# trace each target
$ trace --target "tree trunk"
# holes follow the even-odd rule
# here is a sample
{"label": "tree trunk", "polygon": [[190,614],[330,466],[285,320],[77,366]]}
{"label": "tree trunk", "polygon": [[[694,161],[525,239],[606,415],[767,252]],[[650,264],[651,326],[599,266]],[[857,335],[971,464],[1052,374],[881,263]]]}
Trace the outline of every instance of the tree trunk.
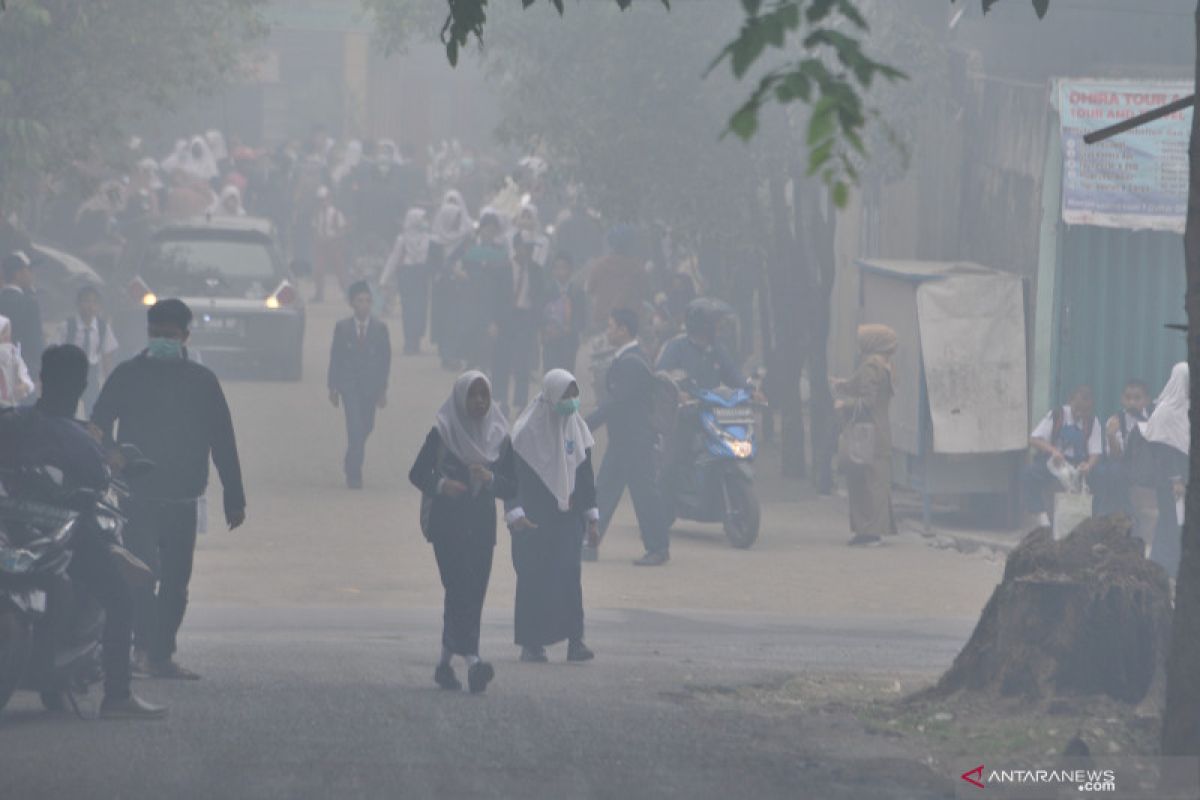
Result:
{"label": "tree trunk", "polygon": [[787,173],[779,169],[769,182],[772,243],[771,252],[771,289],[773,305],[773,363],[769,368],[770,400],[778,412],[780,423],[781,466],[784,477],[802,478],[806,476],[806,450],[800,384],[804,353],[800,321],[805,306],[800,277],[800,259],[790,227],[792,221],[785,190]]}
{"label": "tree trunk", "polygon": [[[1192,404],[1189,411],[1191,425],[1190,470],[1187,491],[1187,510],[1182,538],[1182,552],[1178,575],[1170,650],[1167,666],[1167,685],[1162,738],[1163,755],[1200,755],[1200,406]],[[1188,355],[1191,397],[1197,396],[1200,385],[1200,114],[1194,110],[1190,146],[1189,196],[1184,248],[1187,285],[1185,303],[1188,320]],[[1196,12],[1196,77],[1200,86],[1200,4]]]}
{"label": "tree trunk", "polygon": [[836,451],[837,429],[828,371],[828,343],[830,331],[832,292],[836,271],[834,247],[835,220],[832,214],[827,220],[821,210],[824,187],[798,170],[793,176],[796,213],[796,235],[803,247],[805,296],[807,300],[804,323],[810,394],[809,421],[809,438],[811,445],[811,475],[815,489],[823,495],[833,491],[833,459]]}

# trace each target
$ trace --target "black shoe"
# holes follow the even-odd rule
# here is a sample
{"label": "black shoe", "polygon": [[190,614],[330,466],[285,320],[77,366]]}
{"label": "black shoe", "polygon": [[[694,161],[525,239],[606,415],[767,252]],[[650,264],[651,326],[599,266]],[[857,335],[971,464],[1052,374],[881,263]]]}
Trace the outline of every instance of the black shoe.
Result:
{"label": "black shoe", "polygon": [[150,659],[147,663],[149,673],[151,677],[159,679],[172,680],[195,681],[200,680],[200,675],[180,665],[171,658],[161,661]]}
{"label": "black shoe", "polygon": [[148,703],[135,695],[131,695],[125,698],[117,699],[106,697],[102,702],[99,716],[103,719],[159,719],[167,716],[167,708]]}
{"label": "black shoe", "polygon": [[583,545],[581,552],[581,562],[589,563],[598,561],[598,548]]}
{"label": "black shoe", "polygon": [[441,664],[437,666],[434,675],[434,679],[438,686],[445,690],[452,691],[462,691],[462,684],[458,679],[452,666],[448,664]]}
{"label": "black shoe", "polygon": [[589,661],[595,658],[595,654],[584,644],[582,640],[574,640],[569,642],[568,647],[567,661],[572,662],[584,662]]}
{"label": "black shoe", "polygon": [[546,663],[548,660],[544,647],[523,647],[521,652],[520,661],[528,663]]}
{"label": "black shoe", "polygon": [[633,561],[633,565],[638,566],[661,566],[665,564],[669,561],[669,553],[666,551],[649,551],[637,560]]}
{"label": "black shoe", "polygon": [[493,680],[495,673],[493,666],[489,662],[479,661],[469,667],[468,672],[468,683],[469,691],[473,694],[478,694],[483,693],[486,689],[488,684]]}

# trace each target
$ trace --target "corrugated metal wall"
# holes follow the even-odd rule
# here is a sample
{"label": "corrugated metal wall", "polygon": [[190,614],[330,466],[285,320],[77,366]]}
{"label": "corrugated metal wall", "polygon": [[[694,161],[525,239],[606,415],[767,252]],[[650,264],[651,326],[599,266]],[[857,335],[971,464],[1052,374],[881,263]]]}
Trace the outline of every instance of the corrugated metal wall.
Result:
{"label": "corrugated metal wall", "polygon": [[1058,271],[1060,304],[1058,308],[1055,388],[1057,397],[1063,400],[1075,385],[1088,384],[1094,388],[1098,411],[1106,415],[1115,411],[1124,382],[1132,377],[1146,380],[1154,397],[1164,384],[1174,363],[1186,358],[1185,334],[1165,329],[1164,324],[1186,322],[1183,306],[1185,286],[1181,235],[1146,231],[1137,232],[1086,226],[1072,226],[1061,229]]}

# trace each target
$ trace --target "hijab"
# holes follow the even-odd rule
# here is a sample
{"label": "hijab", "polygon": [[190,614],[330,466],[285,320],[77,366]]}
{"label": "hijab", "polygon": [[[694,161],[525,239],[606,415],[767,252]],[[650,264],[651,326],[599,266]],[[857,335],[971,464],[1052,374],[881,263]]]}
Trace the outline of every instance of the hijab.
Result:
{"label": "hijab", "polygon": [[534,471],[556,500],[560,511],[569,511],[571,496],[575,489],[577,467],[587,459],[587,452],[594,444],[594,440],[585,422],[577,411],[564,418],[555,407],[576,379],[570,372],[562,369],[555,369],[546,373],[543,380],[543,390],[524,410],[513,427],[512,440],[514,450]]}
{"label": "hijab", "polygon": [[193,137],[184,156],[181,167],[187,173],[197,178],[207,181],[219,176],[219,170],[208,143],[204,137],[198,135]]}
{"label": "hijab", "polygon": [[453,455],[465,464],[491,464],[499,459],[502,446],[509,433],[508,421],[496,404],[492,403],[483,418],[477,419],[470,416],[467,409],[467,400],[471,387],[478,381],[483,381],[491,392],[490,380],[481,372],[473,370],[464,373],[456,379],[451,394],[436,414],[436,427],[444,445]]}
{"label": "hijab", "polygon": [[473,234],[474,224],[469,215],[461,194],[453,189],[445,193],[442,205],[434,219],[432,227],[432,238],[443,246],[447,255]]}
{"label": "hijab", "polygon": [[[532,260],[540,266],[545,266],[549,253],[549,240],[541,231],[540,217],[537,207],[531,203],[524,203],[519,211],[516,222],[518,229],[512,240],[513,251],[509,254],[515,261],[516,255],[515,248],[518,240],[528,245],[532,245]],[[524,225],[526,220],[530,220],[528,229]]]}
{"label": "hijab", "polygon": [[892,328],[881,324],[865,324],[859,326],[857,330],[857,340],[860,351],[864,357],[873,355],[888,356],[894,354],[898,346],[898,336]]}
{"label": "hijab", "polygon": [[1166,444],[1184,454],[1188,454],[1190,446],[1190,423],[1189,418],[1190,396],[1190,376],[1188,364],[1182,361],[1174,366],[1168,381],[1157,399],[1155,409],[1147,422],[1138,424],[1146,441]]}
{"label": "hijab", "polygon": [[411,208],[406,214],[400,239],[400,243],[402,247],[402,261],[403,265],[425,264],[428,259],[429,250],[432,238],[428,221],[425,210],[420,208]]}
{"label": "hijab", "polygon": [[[215,213],[232,216],[245,216],[246,212],[242,204],[241,193],[237,186],[230,184],[224,187],[220,193],[218,200],[214,209]],[[236,207],[232,212],[225,206],[231,199],[236,201]]]}
{"label": "hijab", "polygon": [[205,140],[209,146],[210,152],[214,159],[218,163],[227,159],[229,155],[225,139],[222,133],[216,129],[209,129],[205,135]]}

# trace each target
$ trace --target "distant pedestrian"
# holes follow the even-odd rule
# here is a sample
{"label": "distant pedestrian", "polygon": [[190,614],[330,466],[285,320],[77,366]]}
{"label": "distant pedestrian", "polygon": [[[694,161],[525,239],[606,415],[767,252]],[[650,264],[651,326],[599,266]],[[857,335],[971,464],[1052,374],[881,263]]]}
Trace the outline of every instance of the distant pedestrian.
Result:
{"label": "distant pedestrian", "polygon": [[459,192],[450,189],[445,195],[432,223],[432,238],[440,247],[440,259],[433,280],[431,304],[432,315],[431,326],[432,339],[438,348],[443,369],[459,369],[463,360],[459,347],[461,339],[463,302],[467,277],[462,268],[463,258],[474,242],[474,223]]}
{"label": "distant pedestrian", "polygon": [[1175,365],[1168,381],[1157,399],[1154,412],[1142,427],[1143,436],[1153,450],[1156,469],[1155,487],[1157,496],[1158,519],[1149,557],[1163,567],[1172,578],[1178,571],[1181,549],[1181,529],[1183,522],[1183,506],[1189,474],[1190,426],[1189,414],[1190,404],[1189,366],[1186,361]]}
{"label": "distant pedestrian", "polygon": [[586,289],[592,303],[590,321],[595,328],[603,328],[613,310],[621,307],[635,309],[641,315],[645,304],[652,299],[651,283],[643,263],[636,257],[637,243],[636,229],[628,225],[617,225],[609,232],[607,238],[608,253],[588,265]]}
{"label": "distant pedestrian", "polygon": [[335,206],[329,187],[321,186],[317,192],[317,206],[313,220],[313,274],[315,285],[314,302],[321,302],[324,298],[327,271],[333,271],[342,290],[346,289],[347,276],[346,255],[346,236],[348,229],[348,223],[342,211]]}
{"label": "distant pedestrian", "polygon": [[158,301],[148,312],[149,345],[141,354],[117,366],[97,398],[92,420],[107,440],[115,439],[137,446],[156,466],[144,476],[130,479],[132,496],[125,510],[130,520],[124,532],[127,547],[156,573],[159,588],[135,595],[134,642],[140,668],[159,678],[194,680],[199,676],[174,662],[178,632],[185,615],[197,533],[197,500],[206,493],[210,457],[223,484],[225,520],[231,530],[244,524],[246,501],[231,413],[218,379],[210,370],[187,357],[186,347],[193,313],[178,298]]}
{"label": "distant pedestrian", "polygon": [[77,294],[77,313],[62,323],[58,339],[59,343],[76,345],[87,355],[89,364],[88,385],[83,398],[86,415],[90,415],[101,388],[114,367],[114,362],[119,346],[111,325],[101,314],[101,299],[99,291],[96,287],[89,285],[81,288]]}
{"label": "distant pedestrian", "polygon": [[19,349],[24,362],[34,370],[40,369],[41,355],[45,345],[40,304],[35,291],[35,279],[32,260],[29,254],[23,251],[15,251],[5,257],[2,267],[4,285],[0,289],[0,315],[9,318],[12,328],[12,339]]}
{"label": "distant pedestrian", "polygon": [[425,211],[419,208],[411,208],[406,214],[402,232],[397,238],[380,277],[381,286],[386,287],[395,275],[401,301],[402,325],[404,336],[403,352],[408,355],[418,354],[427,327],[429,298],[429,282],[434,266],[440,259],[440,245],[433,241]]}
{"label": "distant pedestrian", "polygon": [[1128,380],[1123,388],[1120,401],[1122,409],[1107,420],[1104,433],[1104,456],[1091,473],[1089,483],[1094,495],[1094,514],[1099,517],[1121,512],[1133,519],[1137,518],[1131,491],[1137,478],[1134,460],[1139,454],[1129,444],[1141,436],[1138,425],[1147,421],[1154,408],[1146,386],[1141,380]]}
{"label": "distant pedestrian", "polygon": [[1023,500],[1026,512],[1034,516],[1035,525],[1048,527],[1051,521],[1047,510],[1045,493],[1062,485],[1050,471],[1050,467],[1070,466],[1090,480],[1090,472],[1099,462],[1103,454],[1103,443],[1101,427],[1094,410],[1094,394],[1089,386],[1079,386],[1073,391],[1067,404],[1053,409],[1040,421],[1031,434],[1030,445],[1035,452],[1033,463],[1024,468],[1021,474]]}
{"label": "distant pedestrian", "polygon": [[639,566],[659,566],[669,561],[669,543],[663,499],[659,491],[655,471],[655,431],[652,419],[655,379],[638,341],[638,315],[630,309],[620,308],[613,311],[608,324],[607,340],[617,350],[605,376],[606,388],[605,400],[587,419],[588,427],[594,431],[607,424],[609,434],[608,445],[596,480],[601,536],[605,533],[625,490],[628,485],[646,554],[633,563]]}
{"label": "distant pedestrian", "polygon": [[7,317],[0,316],[0,409],[25,405],[27,400],[32,397],[35,391],[35,385],[18,347],[12,342],[11,324]]}
{"label": "distant pedestrian", "polygon": [[548,256],[549,242],[539,229],[538,209],[526,204],[518,214],[517,228],[510,240],[512,281],[505,297],[506,307],[499,322],[495,353],[493,377],[497,398],[502,408],[509,409],[509,387],[513,407],[523,407],[528,401],[530,379],[538,361],[540,319],[538,301],[544,294],[544,270]]}
{"label": "distant pedestrian", "polygon": [[861,362],[855,374],[848,380],[834,383],[839,406],[847,423],[859,422],[870,423],[874,429],[872,461],[866,464],[844,464],[849,498],[850,527],[853,534],[849,544],[855,546],[878,544],[883,536],[896,533],[891,494],[891,457],[892,443],[888,408],[894,394],[892,358],[898,347],[898,338],[894,330],[882,324],[860,325],[857,335]]}
{"label": "distant pedestrian", "polygon": [[513,560],[517,575],[515,619],[515,640],[524,662],[546,662],[545,647],[567,639],[569,661],[588,661],[595,656],[584,642],[584,618],[580,559],[585,537],[592,547],[598,539],[598,516],[591,453],[594,440],[579,412],[579,389],[573,374],[557,369],[544,376],[542,392],[527,406],[513,427],[511,448],[506,452],[517,480],[517,497],[506,501],[506,519],[511,533]]}
{"label": "distant pedestrian", "polygon": [[574,372],[582,334],[586,326],[586,299],[581,287],[574,279],[574,262],[569,253],[561,252],[554,256],[550,277],[546,282],[542,304],[543,309],[542,334],[543,371],[547,372],[553,369],[563,369]]}
{"label": "distant pedestrian", "polygon": [[511,498],[516,490],[514,476],[500,472],[497,465],[508,438],[508,421],[491,401],[490,384],[482,372],[470,371],[457,378],[451,394],[441,408],[410,473],[409,480],[423,493],[422,510],[424,533],[433,546],[445,594],[441,658],[434,674],[435,683],[447,690],[462,689],[451,663],[452,655],[462,656],[468,664],[468,686],[473,693],[483,692],[494,675],[493,667],[479,658],[479,642],[482,611],[491,571],[497,528],[496,498]]}
{"label": "distant pedestrian", "polygon": [[344,463],[344,470],[347,486],[352,489],[362,489],[362,475],[366,442],[374,427],[376,410],[385,408],[391,361],[390,337],[386,324],[371,314],[373,298],[369,285],[360,281],[349,287],[348,298],[354,314],[336,325],[333,339],[328,376],[329,399],[335,408],[340,406],[344,409],[348,442]]}

